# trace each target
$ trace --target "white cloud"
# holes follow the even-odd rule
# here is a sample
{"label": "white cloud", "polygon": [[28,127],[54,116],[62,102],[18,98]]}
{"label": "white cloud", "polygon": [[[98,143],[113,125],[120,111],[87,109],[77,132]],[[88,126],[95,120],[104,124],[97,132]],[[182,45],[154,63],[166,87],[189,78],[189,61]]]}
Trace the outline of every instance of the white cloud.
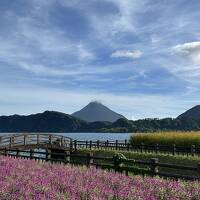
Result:
{"label": "white cloud", "polygon": [[195,63],[199,63],[200,59],[200,41],[197,41],[193,42],[185,43],[177,45],[172,48],[172,52],[180,56],[185,59],[189,59]]}
{"label": "white cloud", "polygon": [[191,87],[196,86],[200,84],[200,41],[193,41],[195,42],[191,42],[179,44],[170,48],[170,53],[172,53],[167,55],[160,58],[158,57],[156,60],[159,64],[167,69],[178,78],[188,82],[190,88]]}
{"label": "white cloud", "polygon": [[113,58],[129,58],[133,59],[136,58],[140,58],[143,54],[144,53],[139,50],[131,50],[133,51],[129,50],[118,50],[114,52],[111,54],[112,59]]}

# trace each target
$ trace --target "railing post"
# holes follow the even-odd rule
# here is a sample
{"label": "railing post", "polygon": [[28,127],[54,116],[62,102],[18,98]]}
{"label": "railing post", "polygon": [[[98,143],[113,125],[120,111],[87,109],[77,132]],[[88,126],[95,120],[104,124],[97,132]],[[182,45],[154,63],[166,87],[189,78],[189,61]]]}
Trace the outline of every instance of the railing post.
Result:
{"label": "railing post", "polygon": [[97,149],[99,149],[99,140],[97,140]]}
{"label": "railing post", "polygon": [[40,136],[41,135],[37,134],[37,145],[39,145]]}
{"label": "railing post", "polygon": [[70,151],[67,151],[66,154],[66,163],[70,163],[70,155],[71,155]]}
{"label": "railing post", "polygon": [[8,156],[8,152],[6,146],[4,150],[4,155],[7,156]]}
{"label": "railing post", "polygon": [[13,147],[14,141],[14,136],[11,136],[10,138],[10,142],[9,146],[10,148]]}
{"label": "railing post", "polygon": [[45,157],[46,161],[49,161],[51,158],[51,151],[48,149],[46,149],[46,159]]}
{"label": "railing post", "polygon": [[191,155],[194,156],[195,156],[195,152],[196,148],[195,150],[195,145],[192,145],[191,148]]}
{"label": "railing post", "polygon": [[16,157],[19,157],[19,149],[16,149]]}
{"label": "railing post", "polygon": [[30,159],[33,159],[34,151],[33,149],[30,149]]}
{"label": "railing post", "polygon": [[127,144],[127,140],[126,138],[124,143],[125,143],[126,146]]}
{"label": "railing post", "polygon": [[2,141],[2,137],[0,137],[0,145]]}
{"label": "railing post", "polygon": [[176,146],[177,145],[173,144],[172,149],[172,155],[175,155],[176,151]]}
{"label": "railing post", "polygon": [[143,153],[144,147],[144,143],[141,143],[140,148],[141,153]]}
{"label": "railing post", "polygon": [[88,141],[86,141],[86,150],[88,147]]}
{"label": "railing post", "polygon": [[73,140],[70,140],[70,151],[74,150],[73,149]]}
{"label": "railing post", "polygon": [[107,139],[106,144],[106,148],[104,149],[109,149],[109,141]]}
{"label": "railing post", "polygon": [[158,158],[151,158],[150,160],[151,164],[150,169],[151,167],[151,175],[154,176],[158,173]]}
{"label": "railing post", "polygon": [[64,143],[63,140],[65,138],[61,137],[61,144],[59,145],[63,146]]}
{"label": "railing post", "polygon": [[49,144],[52,144],[52,135],[49,135]]}
{"label": "railing post", "polygon": [[156,144],[155,148],[156,154],[159,152],[159,144]]}
{"label": "railing post", "polygon": [[92,141],[90,139],[90,142],[89,147],[91,151],[92,148]]}
{"label": "railing post", "polygon": [[126,146],[127,147],[127,151],[131,150],[130,149],[130,144],[128,142]]}
{"label": "railing post", "polygon": [[9,146],[10,149],[12,146],[12,137],[10,137]]}
{"label": "railing post", "polygon": [[16,137],[12,136],[10,137],[9,146],[10,148],[13,147],[15,138]]}
{"label": "railing post", "polygon": [[25,134],[24,136],[24,147],[26,144],[27,140],[27,136]]}
{"label": "railing post", "polygon": [[122,150],[125,150],[127,146],[127,139],[125,139],[124,142],[124,144],[122,144]]}
{"label": "railing post", "polygon": [[93,164],[93,160],[92,156],[93,158],[93,153],[89,152],[91,153],[87,153],[87,163],[86,164],[88,167]]}
{"label": "railing post", "polygon": [[198,163],[197,166],[197,170],[199,181],[200,179],[200,163]]}
{"label": "railing post", "polygon": [[12,146],[14,146],[15,142],[15,136],[13,136],[12,139]]}
{"label": "railing post", "polygon": [[77,140],[74,140],[74,149],[76,152],[77,148]]}
{"label": "railing post", "polygon": [[116,140],[115,146],[115,150],[119,149],[118,148],[118,140]]}

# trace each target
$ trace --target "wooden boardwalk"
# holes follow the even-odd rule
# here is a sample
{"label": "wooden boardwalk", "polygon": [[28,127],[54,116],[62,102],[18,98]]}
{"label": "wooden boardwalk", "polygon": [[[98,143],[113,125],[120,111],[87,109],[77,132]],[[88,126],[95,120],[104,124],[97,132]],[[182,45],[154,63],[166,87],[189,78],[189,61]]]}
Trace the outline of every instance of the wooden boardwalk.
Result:
{"label": "wooden boardwalk", "polygon": [[31,149],[42,148],[47,149],[51,148],[65,150],[74,148],[73,147],[73,143],[71,138],[60,135],[52,134],[45,134],[33,133],[31,134],[13,134],[1,135],[0,138],[0,149],[6,148],[9,149],[15,148],[22,149]]}

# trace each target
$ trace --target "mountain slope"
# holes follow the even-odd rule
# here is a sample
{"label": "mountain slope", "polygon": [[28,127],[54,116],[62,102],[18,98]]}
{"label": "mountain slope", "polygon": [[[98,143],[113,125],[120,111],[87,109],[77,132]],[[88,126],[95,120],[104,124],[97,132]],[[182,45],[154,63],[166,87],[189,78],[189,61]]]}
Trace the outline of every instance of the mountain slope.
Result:
{"label": "mountain slope", "polygon": [[103,121],[113,122],[121,118],[125,118],[124,116],[117,113],[109,109],[109,108],[98,102],[95,101],[90,103],[79,111],[76,112],[71,115],[78,118],[79,118],[88,122]]}
{"label": "mountain slope", "polygon": [[46,112],[24,116],[17,115],[7,116],[1,116],[0,119],[0,132],[76,132],[82,130],[87,124],[87,123],[77,118],[73,117],[70,115],[59,112],[51,111],[44,111]]}
{"label": "mountain slope", "polygon": [[195,106],[183,113],[176,118],[178,119],[191,119],[195,120],[200,121],[200,105],[196,105],[198,106]]}

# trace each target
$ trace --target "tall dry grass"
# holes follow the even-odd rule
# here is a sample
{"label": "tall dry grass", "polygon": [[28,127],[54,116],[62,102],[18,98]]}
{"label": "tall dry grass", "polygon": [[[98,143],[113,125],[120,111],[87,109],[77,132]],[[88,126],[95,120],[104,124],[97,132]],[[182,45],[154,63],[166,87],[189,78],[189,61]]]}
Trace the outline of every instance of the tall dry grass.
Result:
{"label": "tall dry grass", "polygon": [[170,145],[175,144],[181,146],[189,146],[193,145],[200,146],[200,132],[160,132],[158,133],[143,133],[135,134],[130,137],[130,142],[133,144],[142,144],[140,143],[149,144],[153,144]]}

